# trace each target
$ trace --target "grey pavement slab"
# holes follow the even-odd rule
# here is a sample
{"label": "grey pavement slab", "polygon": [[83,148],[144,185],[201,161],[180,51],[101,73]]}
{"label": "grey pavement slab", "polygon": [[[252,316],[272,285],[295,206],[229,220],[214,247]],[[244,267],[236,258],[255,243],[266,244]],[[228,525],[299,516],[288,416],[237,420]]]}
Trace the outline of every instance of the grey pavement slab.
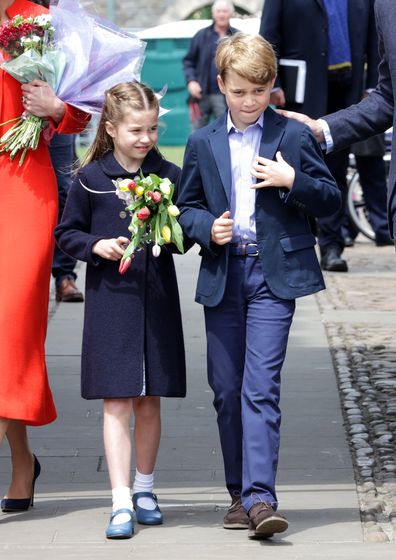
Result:
{"label": "grey pavement slab", "polygon": [[[108,559],[234,559],[242,557],[288,559],[360,559],[395,556],[392,545],[369,545],[363,543],[352,464],[345,437],[336,382],[325,333],[314,297],[299,300],[284,371],[281,404],[283,411],[281,448],[278,478],[278,493],[282,510],[291,522],[288,532],[267,542],[249,541],[245,531],[227,531],[222,528],[222,518],[229,501],[224,486],[224,474],[211,393],[206,383],[205,362],[205,340],[202,310],[193,300],[199,258],[195,249],[183,257],[176,257],[183,311],[188,367],[188,395],[186,399],[163,399],[163,435],[156,473],[156,489],[165,517],[163,527],[136,527],[136,535],[128,542],[107,542],[103,534],[110,514],[110,491],[101,435],[102,407],[101,401],[84,401],[79,394],[79,367],[83,313],[83,304],[59,304],[48,327],[47,358],[51,383],[58,409],[58,420],[51,425],[30,430],[32,447],[41,460],[44,471],[37,482],[36,507],[24,514],[0,514],[0,549],[7,560],[55,558]],[[0,452],[0,487],[5,491],[10,471],[8,448],[5,444]],[[78,281],[83,286],[83,268]]]}

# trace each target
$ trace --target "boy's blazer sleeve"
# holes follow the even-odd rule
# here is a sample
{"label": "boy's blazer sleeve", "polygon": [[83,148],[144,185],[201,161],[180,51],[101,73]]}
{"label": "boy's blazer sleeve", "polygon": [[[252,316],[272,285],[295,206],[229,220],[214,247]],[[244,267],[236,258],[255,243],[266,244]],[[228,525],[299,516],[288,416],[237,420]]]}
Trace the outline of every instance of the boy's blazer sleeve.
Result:
{"label": "boy's blazer sleeve", "polygon": [[90,193],[81,186],[80,180],[86,184],[83,174],[79,174],[74,180],[69,191],[61,221],[55,229],[55,237],[58,245],[63,252],[75,258],[86,262],[92,265],[98,265],[102,260],[100,257],[92,253],[92,246],[104,236],[91,233],[91,210]]}
{"label": "boy's blazer sleeve", "polygon": [[208,211],[199,165],[197,153],[194,138],[190,138],[187,144],[185,153],[183,166],[179,182],[177,205],[180,210],[179,222],[184,232],[189,239],[194,241],[203,247],[214,253],[215,246],[211,240],[211,231],[215,216]]}
{"label": "boy's blazer sleeve", "polygon": [[300,135],[300,169],[295,169],[295,178],[293,186],[290,191],[281,190],[280,193],[283,198],[285,203],[303,211],[307,214],[316,217],[322,217],[330,215],[337,211],[341,206],[341,193],[335,181],[327,167],[324,161],[320,148],[310,130],[305,126]]}

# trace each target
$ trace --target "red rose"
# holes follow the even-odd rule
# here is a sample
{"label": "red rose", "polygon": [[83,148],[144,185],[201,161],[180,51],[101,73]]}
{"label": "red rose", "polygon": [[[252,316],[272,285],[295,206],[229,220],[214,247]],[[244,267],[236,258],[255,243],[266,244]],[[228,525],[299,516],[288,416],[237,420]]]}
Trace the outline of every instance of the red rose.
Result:
{"label": "red rose", "polygon": [[140,220],[144,221],[148,219],[150,215],[151,214],[149,209],[146,207],[142,207],[137,213],[137,218]]}

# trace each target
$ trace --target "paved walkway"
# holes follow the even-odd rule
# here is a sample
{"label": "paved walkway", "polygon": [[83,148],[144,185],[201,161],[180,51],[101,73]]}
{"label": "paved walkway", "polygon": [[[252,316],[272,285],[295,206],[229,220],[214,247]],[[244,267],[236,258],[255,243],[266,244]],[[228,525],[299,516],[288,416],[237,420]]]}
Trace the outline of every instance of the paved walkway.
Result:
{"label": "paved walkway", "polygon": [[[280,503],[290,522],[290,531],[269,541],[248,541],[246,531],[225,531],[221,523],[229,499],[224,489],[224,475],[211,394],[205,380],[205,342],[201,307],[192,301],[199,258],[194,250],[184,257],[176,257],[181,290],[188,364],[188,398],[163,400],[163,435],[156,475],[156,489],[165,517],[164,526],[151,528],[137,526],[133,540],[113,542],[106,541],[104,534],[110,511],[110,494],[101,433],[102,413],[101,402],[82,400],[79,395],[79,368],[83,304],[59,304],[51,317],[47,342],[47,357],[51,381],[60,417],[51,426],[31,429],[32,446],[42,463],[43,471],[38,481],[35,508],[24,514],[0,514],[0,557],[9,560],[84,559],[189,560],[259,558],[282,560],[304,559],[373,560],[380,556],[384,560],[394,558],[395,544],[364,544],[351,458],[345,437],[335,376],[326,336],[316,299],[312,297],[299,300],[284,372],[281,404],[283,409],[282,438],[278,485]],[[9,478],[9,451],[5,444],[0,452],[0,487],[3,492]],[[82,270],[78,282],[83,283]]]}

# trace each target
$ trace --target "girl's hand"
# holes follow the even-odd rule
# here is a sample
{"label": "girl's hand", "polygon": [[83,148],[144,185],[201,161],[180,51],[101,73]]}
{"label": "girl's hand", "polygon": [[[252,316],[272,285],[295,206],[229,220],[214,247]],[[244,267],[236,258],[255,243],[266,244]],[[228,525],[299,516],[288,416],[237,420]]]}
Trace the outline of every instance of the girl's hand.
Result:
{"label": "girl's hand", "polygon": [[232,240],[232,229],[233,221],[230,217],[230,211],[227,210],[218,218],[214,220],[211,231],[211,238],[213,242],[219,245],[224,245]]}
{"label": "girl's hand", "polygon": [[291,189],[293,185],[295,177],[295,171],[283,158],[279,150],[276,154],[276,161],[258,156],[257,159],[257,163],[252,167],[251,174],[258,179],[262,179],[262,181],[251,186],[255,189],[269,187],[284,187]]}
{"label": "girl's hand", "polygon": [[104,239],[100,240],[93,245],[92,249],[92,253],[96,254],[105,259],[115,261],[120,260],[124,253],[126,248],[130,241],[126,238],[121,236],[117,238],[108,239]]}
{"label": "girl's hand", "polygon": [[22,95],[22,100],[24,108],[30,113],[39,117],[48,117],[53,119],[57,124],[62,119],[65,113],[65,103],[58,98],[48,83],[40,80],[34,80],[29,83],[21,85]]}

